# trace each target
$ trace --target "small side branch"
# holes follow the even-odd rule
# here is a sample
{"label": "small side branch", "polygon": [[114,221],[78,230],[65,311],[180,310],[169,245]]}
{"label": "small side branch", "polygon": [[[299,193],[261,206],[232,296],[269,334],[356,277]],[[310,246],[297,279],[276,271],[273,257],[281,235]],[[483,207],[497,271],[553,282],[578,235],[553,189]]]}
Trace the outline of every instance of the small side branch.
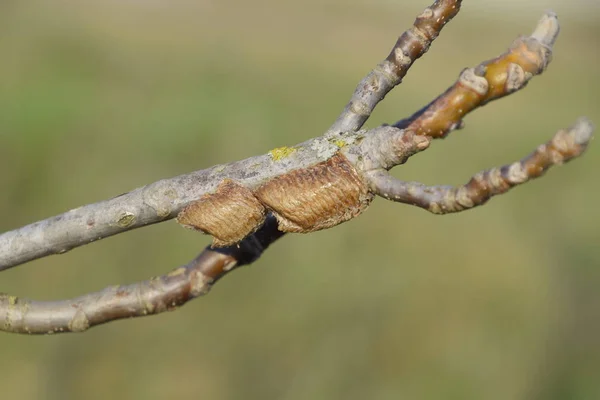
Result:
{"label": "small side branch", "polygon": [[207,248],[189,263],[174,270],[165,275],[129,285],[108,287],[98,292],[67,300],[42,302],[25,299],[5,294],[0,294],[0,331],[27,334],[47,334],[73,332],[82,332],[94,326],[120,319],[152,315],[176,309],[196,297],[207,294],[217,280],[238,267],[252,263],[260,257],[265,249],[284,234],[277,230],[277,223],[274,217],[269,216],[263,227],[238,245],[219,249]]}
{"label": "small side branch", "polygon": [[569,129],[560,131],[547,143],[538,147],[532,154],[518,162],[478,173],[467,184],[458,187],[444,186],[429,186],[416,182],[407,182],[396,179],[385,170],[371,171],[368,176],[373,191],[380,196],[393,201],[415,205],[436,214],[442,214],[458,212],[485,204],[491,197],[504,193],[515,186],[541,176],[552,166],[567,162],[579,156],[584,152],[592,137],[593,126],[589,120],[581,118]]}
{"label": "small side branch", "polygon": [[[463,71],[456,83],[429,104],[409,118],[397,122],[394,126],[406,132],[433,139],[446,137],[452,130],[462,127],[464,116],[489,102],[501,98],[524,88],[531,78],[543,72],[551,61],[552,49],[559,32],[558,18],[553,12],[547,12],[540,20],[531,36],[518,38],[506,52],[498,57]],[[395,201],[419,206],[437,214],[456,212],[484,204],[493,196],[505,192],[510,188],[541,175],[551,166],[568,161],[582,154],[591,139],[593,127],[587,119],[580,119],[574,126],[565,131],[561,131],[548,143],[539,147],[532,155],[519,162],[477,174],[466,185],[458,187],[440,186],[428,186],[414,182],[405,182],[394,178],[381,168],[368,171],[366,175],[372,190],[380,196]]]}
{"label": "small side branch", "polygon": [[370,116],[378,103],[396,86],[400,83],[414,62],[426,53],[432,43],[440,33],[442,29],[460,10],[462,0],[438,0],[419,15],[411,28],[403,33],[398,39],[387,58],[379,64],[364,78],[360,82],[356,88],[349,102],[341,114],[329,129],[326,134],[330,136],[342,132],[356,131],[361,128]]}
{"label": "small side branch", "polygon": [[518,38],[507,52],[494,59],[485,61],[473,68],[468,68],[463,71],[456,83],[433,101],[410,117],[397,122],[394,126],[434,138],[442,138],[448,135],[452,130],[462,127],[462,120],[466,114],[491,101],[501,98],[524,88],[531,78],[542,73],[547,67],[551,60],[553,46],[559,33],[559,26],[557,16],[552,12],[547,12],[540,20],[531,36]]}

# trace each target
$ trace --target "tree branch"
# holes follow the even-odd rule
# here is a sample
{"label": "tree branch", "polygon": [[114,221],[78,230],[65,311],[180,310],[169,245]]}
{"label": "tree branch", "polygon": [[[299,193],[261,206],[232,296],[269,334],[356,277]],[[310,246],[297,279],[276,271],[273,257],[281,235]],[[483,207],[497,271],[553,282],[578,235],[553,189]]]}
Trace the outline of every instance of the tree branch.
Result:
{"label": "tree branch", "polygon": [[277,228],[277,223],[273,217],[269,217],[261,229],[235,246],[223,249],[212,249],[208,247],[189,263],[173,270],[165,275],[129,285],[108,287],[98,292],[88,294],[69,300],[40,302],[0,293],[0,331],[27,334],[47,334],[73,332],[81,332],[98,325],[120,319],[146,316],[174,310],[196,297],[207,294],[219,279],[236,268],[253,262],[259,258],[267,247],[283,235]]}
{"label": "tree branch", "polygon": [[[343,147],[361,139],[362,135],[355,132],[367,119],[353,112],[353,107],[347,108],[324,136],[294,146],[275,149],[267,154],[224,165],[220,165],[172,178],[164,179],[108,200],[73,209],[63,214],[40,221],[0,235],[0,271],[53,254],[62,254],[74,248],[114,235],[176,217],[185,208],[204,196],[215,192],[222,180],[229,179],[248,189],[254,189],[275,178],[296,170],[305,170],[329,159]],[[387,92],[399,83],[414,60],[422,55],[447,22],[458,13],[461,1],[455,0],[438,0],[418,17],[413,27],[401,35],[388,58],[371,72],[363,81],[373,83],[366,86],[359,86],[352,97],[351,104],[367,100],[371,111]],[[377,149],[362,149],[373,153]]]}
{"label": "tree branch", "polygon": [[[523,89],[531,78],[543,72],[551,60],[553,46],[559,33],[557,15],[549,11],[540,20],[531,36],[518,38],[506,53],[494,59],[480,63],[477,67],[465,69],[455,84],[444,93],[412,116],[395,124],[399,128],[432,138],[444,138],[453,130],[464,125],[462,119],[468,113],[489,102]],[[550,166],[564,163],[582,154],[591,140],[593,128],[590,121],[582,118],[568,130],[558,132],[551,141],[539,147],[533,154],[519,162],[478,173],[466,184],[456,188],[448,186],[427,186],[417,182],[407,182],[396,179],[383,169],[375,169],[367,172],[367,177],[374,192],[384,198],[418,206],[436,214],[457,212],[484,204],[493,196],[503,193],[515,186],[542,175]]]}
{"label": "tree branch", "polygon": [[[208,193],[215,192],[219,183],[226,179],[231,179],[248,188],[255,188],[276,177],[298,169],[305,169],[326,160],[339,150],[338,145],[320,137],[292,147],[275,149],[267,154],[224,165],[220,165],[156,182],[111,199],[77,208],[60,215],[28,225],[0,235],[0,271],[13,267],[26,262],[54,254],[62,254],[72,249],[101,239],[137,228],[171,219],[177,216],[184,208]],[[349,134],[338,139],[351,143],[356,139],[356,134]]]}
{"label": "tree branch", "polygon": [[585,118],[581,118],[571,127],[566,130],[561,130],[547,143],[538,147],[532,154],[518,162],[478,173],[467,184],[458,187],[444,186],[429,186],[416,182],[406,182],[395,178],[383,170],[373,171],[369,176],[372,187],[376,194],[387,199],[420,207],[425,209],[435,214],[442,214],[458,212],[485,204],[491,197],[504,193],[515,186],[541,176],[553,165],[559,165],[581,155],[587,147],[592,137],[593,128],[591,122]]}
{"label": "tree branch", "polygon": [[520,162],[478,174],[467,184],[458,188],[430,187],[417,183],[400,181],[390,176],[387,171],[428,147],[432,139],[444,137],[462,124],[464,116],[482,105],[523,88],[532,77],[545,69],[551,59],[551,49],[558,34],[557,16],[550,12],[542,18],[531,36],[518,39],[504,55],[464,71],[452,87],[414,115],[391,126],[382,126],[366,131],[358,131],[377,104],[402,78],[412,63],[424,53],[447,21],[457,14],[461,1],[438,0],[417,18],[414,27],[402,35],[388,58],[362,80],[345,110],[325,135],[294,146],[275,149],[264,155],[159,181],[106,201],[81,207],[55,217],[0,235],[0,270],[52,254],[61,253],[99,239],[177,216],[180,223],[213,235],[215,245],[228,245],[222,249],[207,248],[193,261],[163,276],[131,285],[108,288],[70,300],[51,302],[39,302],[0,294],[0,330],[21,333],[76,332],[117,319],[154,314],[175,308],[208,291],[217,280],[236,267],[251,263],[260,256],[266,247],[287,232],[309,232],[330,227],[353,218],[366,209],[375,195],[419,206],[437,213],[455,212],[485,203],[490,197],[544,173],[550,167],[581,155],[591,139],[592,124],[582,118],[570,129],[558,132],[553,139]]}
{"label": "tree branch", "polygon": [[412,27],[400,36],[387,58],[375,67],[357,86],[349,102],[341,114],[329,129],[326,135],[333,135],[340,132],[355,131],[362,127],[380,101],[396,86],[400,83],[414,62],[429,50],[430,46],[440,33],[443,27],[459,13],[462,0],[438,0],[431,6],[425,9],[416,19]]}
{"label": "tree branch", "polygon": [[393,124],[398,128],[410,130],[434,138],[443,138],[454,129],[463,127],[462,118],[471,111],[492,101],[513,93],[525,87],[531,78],[544,72],[552,58],[552,48],[557,38],[559,31],[559,26],[556,14],[548,11],[539,21],[531,36],[516,39],[508,51],[496,58],[481,63],[473,68],[468,68],[463,71],[456,83],[429,104],[410,117]]}

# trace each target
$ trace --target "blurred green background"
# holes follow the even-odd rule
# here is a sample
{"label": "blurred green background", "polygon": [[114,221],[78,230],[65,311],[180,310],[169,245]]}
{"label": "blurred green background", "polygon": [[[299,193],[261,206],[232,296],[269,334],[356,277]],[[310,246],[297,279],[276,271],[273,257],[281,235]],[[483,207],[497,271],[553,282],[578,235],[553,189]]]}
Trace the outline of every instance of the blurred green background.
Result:
{"label": "blurred green background", "polygon": [[[475,210],[439,218],[419,209],[378,200],[361,218],[330,230],[307,235],[289,235],[276,244],[255,264],[229,275],[208,295],[173,313],[104,325],[78,335],[35,337],[0,334],[0,386],[3,399],[160,399],[184,397],[218,399],[600,399],[600,213],[598,209],[600,150],[595,142],[584,157]],[[148,1],[1,1],[0,10],[0,233],[87,203],[102,200],[159,179],[259,154],[322,134],[344,106],[358,81],[381,59],[429,1]],[[378,107],[368,125],[393,122],[415,111],[451,84],[463,68],[500,54],[519,33],[529,33],[544,10],[551,7],[561,16],[562,30],[550,69],[521,92],[487,106],[466,118],[466,127],[394,171],[397,176],[433,184],[460,184],[478,170],[519,159],[583,114],[600,124],[600,9],[598,1],[464,1],[463,10],[399,86]],[[114,237],[60,256],[50,257],[1,273],[0,291],[41,300],[71,297],[118,283],[129,283],[166,272],[194,257],[210,240],[169,222]]]}

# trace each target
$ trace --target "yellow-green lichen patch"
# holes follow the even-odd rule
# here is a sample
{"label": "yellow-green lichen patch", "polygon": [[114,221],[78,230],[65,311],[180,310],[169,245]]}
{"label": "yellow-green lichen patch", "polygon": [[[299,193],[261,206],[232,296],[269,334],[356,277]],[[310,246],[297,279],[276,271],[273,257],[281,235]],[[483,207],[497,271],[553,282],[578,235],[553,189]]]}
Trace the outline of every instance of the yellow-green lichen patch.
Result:
{"label": "yellow-green lichen patch", "polygon": [[116,221],[118,226],[123,227],[128,227],[132,225],[135,221],[135,216],[133,213],[129,212],[125,212],[121,213],[117,221]]}
{"label": "yellow-green lichen patch", "polygon": [[296,151],[297,150],[293,147],[281,147],[273,149],[269,153],[269,154],[274,161],[278,161],[288,157]]}
{"label": "yellow-green lichen patch", "polygon": [[[84,311],[78,308],[68,325],[69,330],[73,332],[82,332],[86,330],[90,327],[90,323]],[[61,327],[58,331],[64,331]]]}
{"label": "yellow-green lichen patch", "polygon": [[338,139],[333,142],[338,148],[341,148],[347,145],[346,141],[339,139]]}

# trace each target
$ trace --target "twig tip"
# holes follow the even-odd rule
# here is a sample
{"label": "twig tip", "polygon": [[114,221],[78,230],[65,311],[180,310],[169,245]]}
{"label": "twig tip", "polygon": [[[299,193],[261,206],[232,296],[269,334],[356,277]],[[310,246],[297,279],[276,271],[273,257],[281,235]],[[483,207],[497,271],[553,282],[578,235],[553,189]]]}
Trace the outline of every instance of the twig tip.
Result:
{"label": "twig tip", "polygon": [[595,128],[592,122],[586,117],[580,117],[571,128],[570,131],[576,143],[580,145],[587,145],[593,137],[593,132]]}
{"label": "twig tip", "polygon": [[558,22],[558,18],[557,14],[553,11],[547,10],[541,18],[538,23],[534,31],[531,36],[537,40],[543,45],[551,48],[554,44],[559,33],[560,27]]}

